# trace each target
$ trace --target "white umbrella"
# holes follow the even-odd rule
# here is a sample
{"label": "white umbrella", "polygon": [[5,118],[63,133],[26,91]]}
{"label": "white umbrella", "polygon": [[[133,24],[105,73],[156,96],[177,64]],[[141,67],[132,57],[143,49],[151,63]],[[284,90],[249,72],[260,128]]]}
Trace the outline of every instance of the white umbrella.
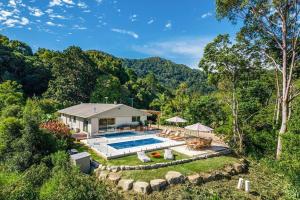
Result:
{"label": "white umbrella", "polygon": [[200,123],[195,123],[197,124],[190,125],[185,127],[185,129],[190,130],[192,130],[200,132],[212,132],[213,130],[213,129],[207,126],[203,125]]}
{"label": "white umbrella", "polygon": [[184,119],[177,116],[174,117],[170,118],[165,121],[177,123],[184,123],[188,121]]}

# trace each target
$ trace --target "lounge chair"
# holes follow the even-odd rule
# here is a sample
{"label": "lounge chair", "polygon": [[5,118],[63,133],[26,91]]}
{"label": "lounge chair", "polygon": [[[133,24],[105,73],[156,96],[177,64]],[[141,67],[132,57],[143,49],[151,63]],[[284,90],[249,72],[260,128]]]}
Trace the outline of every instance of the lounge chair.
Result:
{"label": "lounge chair", "polygon": [[173,134],[169,135],[169,138],[172,139],[180,136],[181,132],[180,134],[180,131],[176,131],[175,134]]}
{"label": "lounge chair", "polygon": [[157,136],[161,137],[165,137],[169,136],[172,131],[170,129],[166,129],[168,130],[164,133],[158,134]]}
{"label": "lounge chair", "polygon": [[179,136],[171,138],[173,140],[180,141],[184,141],[186,138],[184,134],[182,133],[180,133]]}
{"label": "lounge chair", "polygon": [[137,152],[138,159],[142,161],[143,162],[150,162],[151,160],[145,153],[144,151],[139,151],[141,152]]}
{"label": "lounge chair", "polygon": [[174,158],[174,156],[171,149],[165,149],[164,154],[164,159],[167,160],[173,160]]}
{"label": "lounge chair", "polygon": [[156,134],[158,136],[164,135],[167,131],[169,129],[163,129],[161,132]]}

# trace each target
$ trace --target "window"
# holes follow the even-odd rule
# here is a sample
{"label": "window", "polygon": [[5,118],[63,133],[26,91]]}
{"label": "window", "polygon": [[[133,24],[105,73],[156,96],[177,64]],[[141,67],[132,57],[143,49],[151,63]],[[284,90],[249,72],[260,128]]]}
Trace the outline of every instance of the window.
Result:
{"label": "window", "polygon": [[132,122],[140,122],[140,116],[132,116]]}
{"label": "window", "polygon": [[99,128],[105,128],[109,126],[115,125],[115,118],[101,118],[103,119],[99,119]]}
{"label": "window", "polygon": [[76,123],[76,116],[73,116],[73,122]]}

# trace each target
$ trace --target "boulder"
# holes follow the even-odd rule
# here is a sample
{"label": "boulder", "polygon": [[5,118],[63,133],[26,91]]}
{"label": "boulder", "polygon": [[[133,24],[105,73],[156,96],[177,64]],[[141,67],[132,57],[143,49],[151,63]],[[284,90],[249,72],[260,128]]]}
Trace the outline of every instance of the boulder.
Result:
{"label": "boulder", "polygon": [[149,194],[151,192],[151,188],[149,183],[140,181],[136,181],[138,182],[133,183],[133,190],[136,192],[144,194]]}
{"label": "boulder", "polygon": [[118,183],[118,188],[120,188],[124,191],[128,191],[132,189],[134,180],[132,179],[121,179]]}
{"label": "boulder", "polygon": [[229,174],[230,175],[236,175],[237,174],[235,170],[232,165],[228,165],[224,168],[224,172]]}
{"label": "boulder", "polygon": [[108,178],[108,180],[115,184],[119,183],[118,182],[121,178],[121,176],[117,173],[111,172],[113,173],[109,173]]}
{"label": "boulder", "polygon": [[238,163],[234,163],[233,166],[234,170],[239,174],[239,173],[243,173],[244,171],[244,169],[243,164]]}
{"label": "boulder", "polygon": [[170,185],[175,184],[177,184],[184,183],[185,179],[185,178],[181,173],[174,171],[169,171],[165,176],[165,177],[167,181]]}
{"label": "boulder", "polygon": [[211,173],[211,175],[213,178],[213,180],[220,180],[224,178],[225,178],[223,173],[220,171],[213,171],[215,172]]}
{"label": "boulder", "polygon": [[153,191],[159,191],[164,190],[167,186],[168,184],[166,180],[164,179],[155,179],[150,181],[150,185]]}
{"label": "boulder", "polygon": [[113,172],[117,172],[120,171],[120,167],[118,166],[113,166],[112,168],[111,166],[111,171]]}
{"label": "boulder", "polygon": [[109,173],[108,171],[101,171],[98,177],[98,178],[104,180],[102,179],[106,179]]}
{"label": "boulder", "polygon": [[191,175],[187,177],[190,183],[197,185],[201,184],[203,182],[203,178],[198,174],[193,174],[195,175]]}
{"label": "boulder", "polygon": [[214,176],[213,176],[209,173],[201,173],[200,176],[201,176],[204,183],[209,182],[214,180]]}

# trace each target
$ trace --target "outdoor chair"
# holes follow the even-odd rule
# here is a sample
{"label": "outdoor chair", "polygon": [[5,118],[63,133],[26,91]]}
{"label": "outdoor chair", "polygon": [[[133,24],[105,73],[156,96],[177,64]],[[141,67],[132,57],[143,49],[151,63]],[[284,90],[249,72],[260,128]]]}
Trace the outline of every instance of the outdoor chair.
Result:
{"label": "outdoor chair", "polygon": [[167,160],[173,160],[174,158],[174,156],[171,149],[165,149],[164,152],[164,159]]}
{"label": "outdoor chair", "polygon": [[143,162],[150,162],[151,160],[145,153],[144,151],[139,151],[141,152],[137,152],[138,159],[142,161]]}

